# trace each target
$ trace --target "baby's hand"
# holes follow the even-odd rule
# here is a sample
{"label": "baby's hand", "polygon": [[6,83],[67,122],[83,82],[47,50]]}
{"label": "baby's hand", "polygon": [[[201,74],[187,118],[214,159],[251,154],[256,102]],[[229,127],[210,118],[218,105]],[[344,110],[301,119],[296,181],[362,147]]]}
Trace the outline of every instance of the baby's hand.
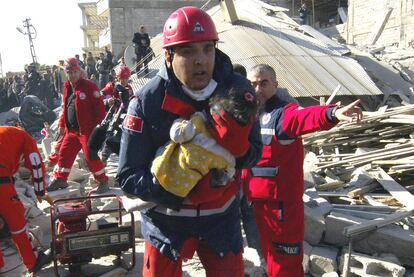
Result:
{"label": "baby's hand", "polygon": [[177,143],[184,143],[189,141],[194,137],[195,133],[195,128],[193,124],[190,121],[181,119],[180,120],[176,120],[173,124],[170,130],[170,136],[171,140]]}

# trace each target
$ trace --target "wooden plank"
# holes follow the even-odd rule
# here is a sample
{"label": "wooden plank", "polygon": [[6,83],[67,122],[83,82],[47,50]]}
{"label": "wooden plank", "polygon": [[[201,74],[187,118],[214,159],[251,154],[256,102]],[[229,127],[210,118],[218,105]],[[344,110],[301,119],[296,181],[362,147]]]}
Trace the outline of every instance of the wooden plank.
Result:
{"label": "wooden plank", "polygon": [[316,189],[319,191],[332,190],[343,187],[344,186],[344,182],[342,181],[334,181],[332,182],[331,182],[323,184],[316,186]]}
{"label": "wooden plank", "polygon": [[370,181],[370,184],[364,186],[360,188],[358,188],[348,192],[347,194],[349,198],[356,198],[366,193],[371,191],[377,187],[378,185],[378,183],[376,182],[372,183],[371,184],[372,180],[368,180]]}
{"label": "wooden plank", "polygon": [[414,195],[412,194],[408,191],[402,186],[388,175],[382,168],[378,168],[379,176],[381,177],[376,180],[390,193],[390,194],[402,204],[406,207],[411,210],[414,209]]}

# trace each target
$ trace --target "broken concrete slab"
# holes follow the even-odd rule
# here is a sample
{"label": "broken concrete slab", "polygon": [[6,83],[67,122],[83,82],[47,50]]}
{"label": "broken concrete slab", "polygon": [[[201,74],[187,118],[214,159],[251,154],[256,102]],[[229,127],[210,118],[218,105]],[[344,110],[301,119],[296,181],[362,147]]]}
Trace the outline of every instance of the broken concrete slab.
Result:
{"label": "broken concrete slab", "polygon": [[[351,256],[350,265],[350,273],[354,276],[382,276],[399,277],[403,277],[405,273],[405,268],[395,263],[390,262],[385,259],[370,256],[355,252],[352,252]],[[340,271],[342,274],[345,270],[344,266],[345,264],[345,260],[348,259],[348,253],[346,248],[340,258]]]}
{"label": "broken concrete slab", "polygon": [[325,225],[325,219],[322,213],[316,208],[317,209],[309,208],[309,207],[305,205],[304,207],[305,223],[305,241],[306,241],[312,245],[316,245],[319,244],[322,239],[324,233],[326,228]]}
{"label": "broken concrete slab", "polygon": [[318,247],[313,247],[311,252],[310,259],[310,272],[316,276],[320,276],[326,273],[333,272],[337,272],[338,266],[336,259],[338,254],[338,249],[333,247],[327,247],[316,246]]}
{"label": "broken concrete slab", "polygon": [[[311,188],[306,190],[303,196],[303,201],[304,199],[305,205],[308,201],[311,202],[315,202],[322,215],[325,216],[330,213],[333,207],[331,203],[330,203],[324,198],[320,197],[318,193],[315,188]],[[314,206],[312,205],[308,205],[309,207],[314,208]]]}
{"label": "broken concrete slab", "polygon": [[72,166],[71,171],[68,177],[68,180],[71,181],[79,183],[81,183],[88,179],[91,174],[89,171],[82,169],[74,167],[73,168]]}
{"label": "broken concrete slab", "polygon": [[[359,240],[354,240],[353,246],[355,250],[367,254],[382,253],[382,252],[395,254],[403,264],[414,266],[414,258],[412,254],[412,249],[414,249],[414,231],[408,230],[404,230],[398,226],[393,225],[389,225],[372,232],[366,233],[364,237],[359,238]],[[343,233],[344,228],[348,226],[364,222],[366,222],[366,220],[348,215],[336,213],[332,213],[325,219],[326,227],[324,242],[338,246],[344,246],[348,244],[348,240]]]}

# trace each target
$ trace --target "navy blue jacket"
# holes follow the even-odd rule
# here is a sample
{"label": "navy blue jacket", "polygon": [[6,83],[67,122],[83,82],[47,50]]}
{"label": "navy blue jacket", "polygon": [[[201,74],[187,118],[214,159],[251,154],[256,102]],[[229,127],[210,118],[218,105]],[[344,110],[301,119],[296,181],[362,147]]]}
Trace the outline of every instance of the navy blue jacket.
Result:
{"label": "navy blue jacket", "polygon": [[[169,130],[174,120],[180,117],[188,118],[196,111],[208,110],[208,100],[197,102],[186,95],[182,90],[180,82],[176,79],[170,70],[164,65],[153,79],[137,93],[135,98],[130,102],[128,113],[123,126],[118,174],[117,178],[123,190],[144,200],[157,203],[159,207],[169,208],[173,210],[180,210],[183,199],[164,190],[157,182],[150,172],[151,164],[158,148],[170,141]],[[234,201],[219,214],[195,217],[171,216],[157,212],[156,208],[142,211],[142,231],[145,238],[163,253],[173,259],[177,258],[183,242],[190,237],[201,238],[206,240],[210,247],[218,253],[225,253],[229,251],[239,252],[242,246],[241,242],[240,219],[238,201]],[[225,54],[217,49],[213,77],[218,84],[213,94],[227,93],[229,87],[236,82],[248,82],[248,80],[240,75],[233,73],[231,61]],[[245,168],[254,166],[261,156],[262,146],[259,123],[255,122],[249,135],[250,147],[245,156],[237,159],[236,168]]]}

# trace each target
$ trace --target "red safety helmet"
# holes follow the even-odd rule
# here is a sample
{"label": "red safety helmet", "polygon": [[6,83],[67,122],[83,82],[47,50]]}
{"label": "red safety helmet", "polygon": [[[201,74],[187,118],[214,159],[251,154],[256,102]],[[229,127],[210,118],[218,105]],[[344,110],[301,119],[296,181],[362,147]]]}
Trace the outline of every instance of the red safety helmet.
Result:
{"label": "red safety helmet", "polygon": [[118,78],[129,78],[131,75],[131,70],[126,66],[124,65],[120,65],[122,66],[117,67],[115,71],[117,79]]}
{"label": "red safety helmet", "polygon": [[66,60],[64,70],[65,72],[69,72],[75,70],[80,69],[80,67],[79,63],[77,59],[73,57]]}
{"label": "red safety helmet", "polygon": [[209,15],[204,11],[197,7],[187,6],[178,9],[171,14],[164,25],[163,34],[163,47],[164,49],[169,47],[181,44],[204,41],[218,41],[218,35],[214,23]]}

